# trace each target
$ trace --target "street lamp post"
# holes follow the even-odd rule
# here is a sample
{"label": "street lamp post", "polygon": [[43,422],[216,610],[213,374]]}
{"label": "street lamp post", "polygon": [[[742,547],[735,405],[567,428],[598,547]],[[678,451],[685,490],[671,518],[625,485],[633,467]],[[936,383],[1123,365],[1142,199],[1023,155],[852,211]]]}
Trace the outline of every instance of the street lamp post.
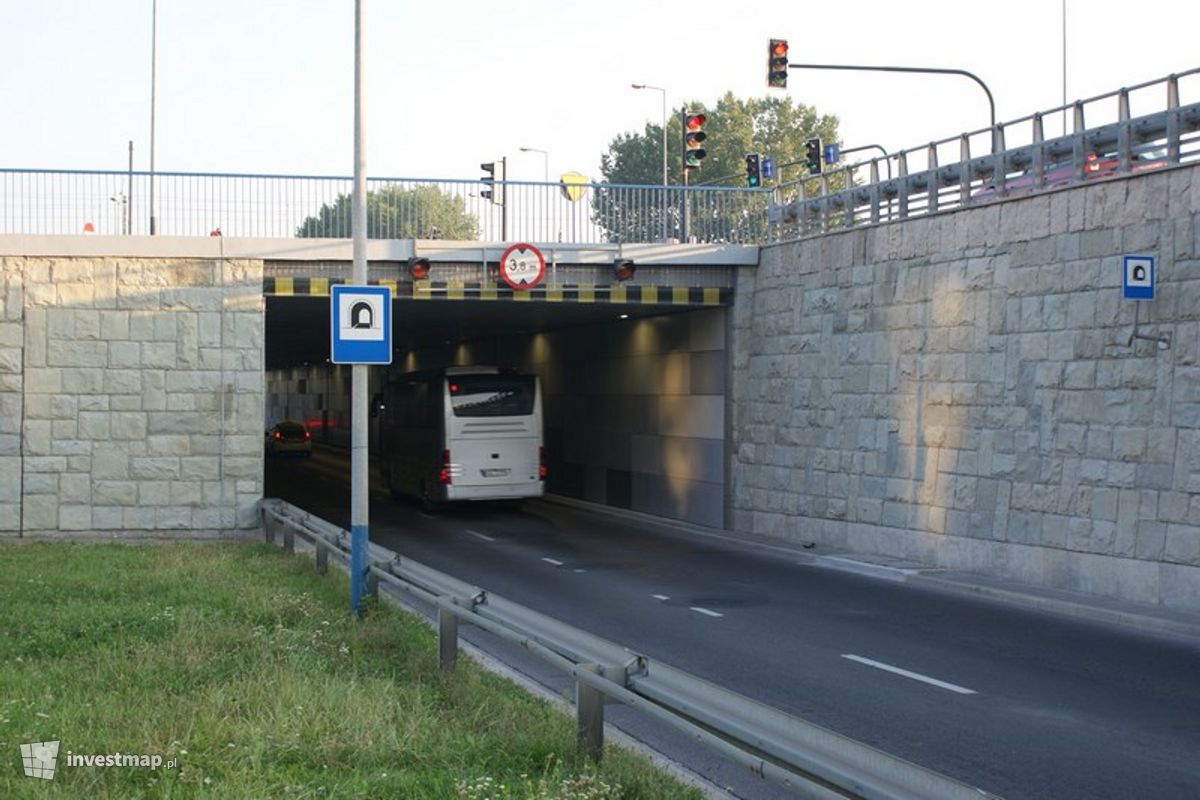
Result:
{"label": "street lamp post", "polygon": [[152,53],[151,76],[150,113],[149,162],[149,235],[155,235],[157,231],[157,222],[155,210],[154,182],[155,174],[155,116],[156,82],[157,21],[157,0],[152,1]]}
{"label": "street lamp post", "polygon": [[541,153],[543,160],[543,172],[544,174],[543,181],[548,184],[548,152],[544,149],[528,147],[519,147],[520,152],[532,152]]}
{"label": "street lamp post", "polygon": [[943,74],[958,75],[969,78],[981,87],[985,93],[989,103],[993,153],[997,147],[995,102],[990,90],[984,82],[976,75],[968,71],[959,69],[892,66],[843,65],[825,64],[800,64],[789,63],[787,69],[829,70],[870,71],[902,73]]}
{"label": "street lamp post", "polygon": [[662,170],[663,202],[662,225],[662,237],[665,242],[667,235],[666,194],[668,182],[667,133],[666,91],[661,87],[644,84],[632,83],[631,87],[637,90],[646,89],[657,91],[661,94],[662,102],[662,124],[661,128],[662,138]]}

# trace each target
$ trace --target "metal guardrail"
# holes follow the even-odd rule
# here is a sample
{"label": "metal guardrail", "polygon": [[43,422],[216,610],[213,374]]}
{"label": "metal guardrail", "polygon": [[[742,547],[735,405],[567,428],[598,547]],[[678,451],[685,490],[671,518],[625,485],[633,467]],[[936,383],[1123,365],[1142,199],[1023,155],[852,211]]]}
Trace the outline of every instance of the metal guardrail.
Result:
{"label": "metal guardrail", "polygon": [[[862,225],[907,218],[1095,180],[1181,164],[1200,162],[1200,102],[1180,104],[1180,85],[1185,79],[1194,96],[1200,97],[1200,69],[1195,69],[968,133],[830,171],[819,176],[790,181],[777,186],[768,212],[771,241],[795,239]],[[1062,114],[1064,135],[1046,139],[1046,125]],[[1103,114],[1101,124],[1088,128],[1084,117]],[[1132,109],[1145,106],[1164,109],[1134,116]],[[880,181],[881,165],[896,177]],[[1068,115],[1072,121],[1072,132],[1066,133]]]}
{"label": "metal guardrail", "polygon": [[[436,238],[456,240],[557,242],[586,244],[628,242],[681,241],[755,243],[766,238],[766,192],[740,188],[621,185],[605,183],[565,184],[515,181],[497,182],[403,178],[368,178],[368,238]],[[153,176],[158,235],[191,237],[215,235],[273,238],[310,237],[350,238],[351,177],[156,172]],[[148,235],[150,172],[0,169],[0,234],[51,234]],[[504,198],[499,206],[481,193],[491,190]]]}
{"label": "metal guardrail", "polygon": [[[995,796],[792,716],[586,632],[373,544],[369,544],[369,591],[400,592],[437,607],[439,667],[451,671],[456,661],[459,623],[471,624],[517,645],[575,679],[578,743],[582,752],[598,760],[602,751],[605,702],[616,702],[630,706],[726,756],[766,780],[811,798],[908,798],[912,800],[979,799]],[[324,575],[331,555],[345,567],[349,564],[349,533],[282,501],[267,498],[262,507],[267,541],[274,542],[280,528],[284,548],[292,552],[297,535],[314,545],[317,571]]]}
{"label": "metal guardrail", "polygon": [[[1200,161],[1200,68],[826,172],[782,183],[772,189],[707,186],[674,186],[396,178],[368,178],[368,237],[599,244],[675,241],[760,244],[818,235],[845,228],[913,217],[1115,176]],[[160,172],[0,169],[0,234],[149,234],[149,182],[155,182],[157,233],[165,236],[350,237],[351,177]],[[1047,139],[1045,131],[1061,114],[1064,134]],[[1180,104],[1181,84],[1193,95],[1190,104]],[[484,192],[504,201],[496,205]]]}

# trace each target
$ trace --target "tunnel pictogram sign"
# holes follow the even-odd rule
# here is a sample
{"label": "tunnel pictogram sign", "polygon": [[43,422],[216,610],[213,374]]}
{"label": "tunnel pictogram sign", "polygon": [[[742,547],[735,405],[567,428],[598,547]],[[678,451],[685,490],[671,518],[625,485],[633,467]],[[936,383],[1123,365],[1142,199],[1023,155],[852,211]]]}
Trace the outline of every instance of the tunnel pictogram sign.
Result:
{"label": "tunnel pictogram sign", "polygon": [[364,286],[336,285],[331,288],[331,362],[337,364],[390,364],[392,359],[391,290],[386,286]]}
{"label": "tunnel pictogram sign", "polygon": [[1143,300],[1153,300],[1155,287],[1155,257],[1151,255],[1125,255],[1123,259],[1123,295],[1124,299]]}

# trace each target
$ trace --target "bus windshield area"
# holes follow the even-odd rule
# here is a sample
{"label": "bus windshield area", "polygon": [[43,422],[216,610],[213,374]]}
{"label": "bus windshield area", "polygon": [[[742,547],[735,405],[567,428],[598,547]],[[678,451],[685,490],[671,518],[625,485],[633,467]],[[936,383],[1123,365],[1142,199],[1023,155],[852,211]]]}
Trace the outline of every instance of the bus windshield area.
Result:
{"label": "bus windshield area", "polygon": [[534,375],[458,375],[448,378],[451,406],[456,417],[480,417],[525,416],[533,413],[535,396]]}

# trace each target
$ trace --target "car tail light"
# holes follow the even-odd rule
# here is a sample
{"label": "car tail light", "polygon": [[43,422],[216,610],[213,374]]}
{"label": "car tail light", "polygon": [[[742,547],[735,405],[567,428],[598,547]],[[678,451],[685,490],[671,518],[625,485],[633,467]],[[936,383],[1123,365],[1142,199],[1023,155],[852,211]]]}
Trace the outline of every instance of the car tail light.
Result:
{"label": "car tail light", "polygon": [[546,480],[548,472],[545,462],[545,446],[539,446],[539,457],[538,476],[539,480]]}
{"label": "car tail light", "polygon": [[307,440],[311,438],[311,436],[310,432],[306,430],[304,433],[304,438]]}
{"label": "car tail light", "polygon": [[441,484],[448,485],[452,483],[450,464],[450,451],[447,449],[443,451],[442,464],[439,474],[439,480]]}
{"label": "car tail light", "polygon": [[274,438],[277,440],[281,439],[281,434],[279,431],[275,431],[274,434]]}

